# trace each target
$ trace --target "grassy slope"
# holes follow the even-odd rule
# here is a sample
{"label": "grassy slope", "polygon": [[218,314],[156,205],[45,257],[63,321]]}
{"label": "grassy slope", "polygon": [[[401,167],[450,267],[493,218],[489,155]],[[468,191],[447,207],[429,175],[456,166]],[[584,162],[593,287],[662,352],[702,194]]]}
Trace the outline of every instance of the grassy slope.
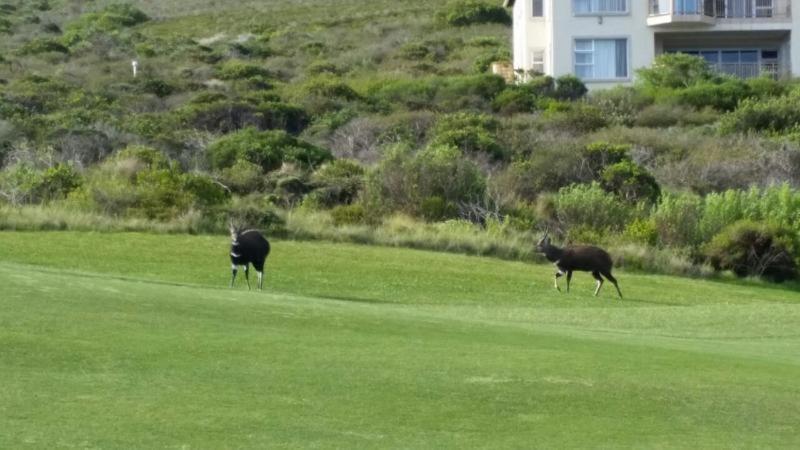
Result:
{"label": "grassy slope", "polygon": [[560,295],[551,290],[550,267],[416,251],[318,243],[274,242],[266,293],[225,290],[228,275],[225,238],[126,234],[58,233],[0,233],[0,373],[0,448],[35,446],[128,447],[367,446],[604,447],[796,447],[800,442],[795,428],[800,419],[799,294],[765,286],[619,274],[626,301],[614,300],[609,289],[599,300],[591,297],[591,277],[577,275],[572,295]]}

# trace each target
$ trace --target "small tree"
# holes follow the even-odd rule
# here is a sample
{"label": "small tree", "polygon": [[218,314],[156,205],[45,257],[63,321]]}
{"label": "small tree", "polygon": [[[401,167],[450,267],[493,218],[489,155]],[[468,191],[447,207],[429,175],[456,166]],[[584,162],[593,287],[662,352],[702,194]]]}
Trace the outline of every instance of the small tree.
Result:
{"label": "small tree", "polygon": [[681,53],[659,55],[651,67],[639,69],[637,73],[640,81],[645,87],[654,89],[665,88],[675,89],[687,87],[713,78],[714,74],[708,63],[702,58]]}

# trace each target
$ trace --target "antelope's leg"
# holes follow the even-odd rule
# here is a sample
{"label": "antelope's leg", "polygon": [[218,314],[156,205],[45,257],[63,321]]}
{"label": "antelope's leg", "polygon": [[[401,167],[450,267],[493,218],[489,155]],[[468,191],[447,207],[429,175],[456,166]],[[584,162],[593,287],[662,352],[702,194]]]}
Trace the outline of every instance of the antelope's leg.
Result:
{"label": "antelope's leg", "polygon": [[567,283],[567,287],[566,292],[569,293],[570,289],[570,283],[572,278],[573,272],[574,271],[567,271],[566,278]]}
{"label": "antelope's leg", "polygon": [[596,289],[594,295],[595,296],[597,296],[603,284],[603,278],[601,277],[599,272],[596,271],[591,273],[596,280]]}
{"label": "antelope's leg", "polygon": [[263,271],[257,271],[258,281],[258,288],[259,290],[263,290]]}
{"label": "antelope's leg", "polygon": [[554,281],[555,290],[556,288],[560,293],[560,288],[558,284],[558,278],[562,276],[563,274],[564,273],[560,270],[558,270],[555,274]]}
{"label": "antelope's leg", "polygon": [[231,265],[232,272],[232,276],[230,284],[231,289],[234,285],[234,283],[237,273],[237,266],[234,264]]}
{"label": "antelope's leg", "polygon": [[251,287],[249,281],[249,265],[246,265],[245,268],[245,275],[247,283],[248,289],[249,290],[251,290]]}

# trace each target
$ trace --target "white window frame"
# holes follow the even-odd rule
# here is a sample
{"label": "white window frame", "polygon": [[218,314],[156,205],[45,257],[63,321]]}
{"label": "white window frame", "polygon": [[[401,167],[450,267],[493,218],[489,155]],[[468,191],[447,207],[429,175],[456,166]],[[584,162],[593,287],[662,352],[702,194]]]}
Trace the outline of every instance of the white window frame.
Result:
{"label": "white window frame", "polygon": [[[572,59],[573,75],[588,83],[616,82],[614,83],[629,81],[631,80],[631,36],[574,36],[572,44]],[[626,76],[622,77],[604,78],[582,78],[578,75],[577,66],[594,66],[595,62],[595,40],[625,40],[626,54]],[[591,51],[587,50],[577,50],[577,41],[587,41],[591,41],[592,45]],[[592,55],[591,63],[578,63],[576,55],[579,53]]]}
{"label": "white window frame", "polygon": [[[544,74],[546,73],[546,49],[542,48],[531,49],[530,71],[539,73]],[[541,70],[536,70],[537,66],[541,66]],[[537,54],[541,56],[537,59]]]}
{"label": "white window frame", "polygon": [[[571,4],[573,15],[578,17],[583,16],[603,16],[626,15],[630,15],[630,3],[636,0],[625,0],[625,11],[607,11],[598,9],[585,12],[581,12],[577,11],[576,4],[576,0],[571,0]],[[602,0],[590,0],[591,2],[600,1],[604,1]]]}

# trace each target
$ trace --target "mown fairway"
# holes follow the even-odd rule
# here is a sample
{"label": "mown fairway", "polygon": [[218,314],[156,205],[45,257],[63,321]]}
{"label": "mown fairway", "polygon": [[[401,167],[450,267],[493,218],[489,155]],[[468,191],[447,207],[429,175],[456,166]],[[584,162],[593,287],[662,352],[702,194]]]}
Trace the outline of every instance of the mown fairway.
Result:
{"label": "mown fairway", "polygon": [[800,443],[800,294],[779,288],[619,273],[625,301],[615,299],[610,288],[594,299],[590,275],[576,275],[573,294],[560,295],[552,290],[550,267],[427,252],[307,242],[274,241],[265,293],[228,290],[227,238],[128,234],[56,233],[0,233],[0,448],[80,448],[407,447],[563,448],[567,447],[708,448],[799,447]]}

